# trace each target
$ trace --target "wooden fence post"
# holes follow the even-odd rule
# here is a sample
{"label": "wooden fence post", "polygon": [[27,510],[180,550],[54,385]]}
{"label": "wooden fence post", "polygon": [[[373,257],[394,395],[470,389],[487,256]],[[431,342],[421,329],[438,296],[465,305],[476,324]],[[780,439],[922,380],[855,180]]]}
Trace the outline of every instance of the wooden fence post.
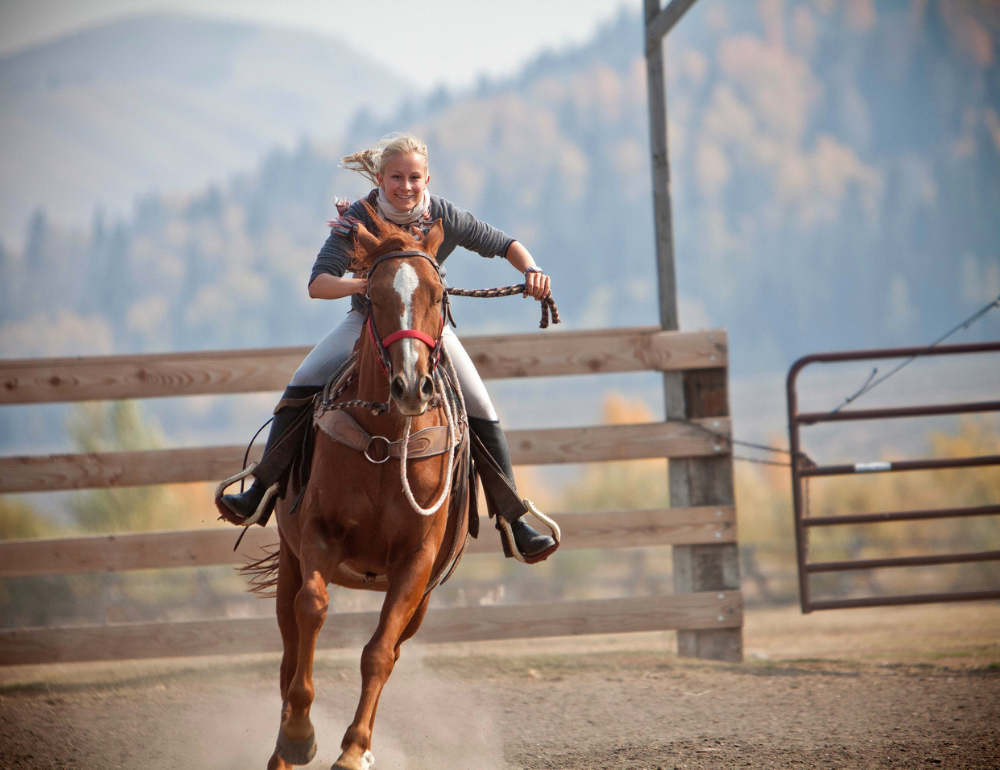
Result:
{"label": "wooden fence post", "polygon": [[[732,459],[730,448],[723,443],[720,447],[724,453],[717,457],[674,459],[668,461],[670,506],[708,505],[732,506],[734,502]],[[674,592],[679,593],[738,589],[740,584],[738,549],[735,544],[673,546]],[[671,379],[682,380],[685,418],[710,417],[729,417],[726,368],[687,373]],[[678,654],[682,656],[736,662],[742,661],[742,628],[708,630],[678,630]]]}
{"label": "wooden fence post", "polygon": [[[676,331],[679,327],[673,234],[667,123],[666,86],[662,39],[696,0],[674,0],[661,10],[660,0],[644,0],[646,49],[655,233],[661,328]],[[722,446],[723,456],[668,460],[670,505],[675,508],[696,505],[732,506],[734,501],[730,446]],[[664,391],[667,420],[684,420],[703,417],[729,417],[727,369],[710,369],[697,372],[665,372]],[[674,593],[739,589],[738,549],[736,545],[673,546]],[[730,661],[742,661],[742,629],[678,630],[678,653],[683,656]]]}

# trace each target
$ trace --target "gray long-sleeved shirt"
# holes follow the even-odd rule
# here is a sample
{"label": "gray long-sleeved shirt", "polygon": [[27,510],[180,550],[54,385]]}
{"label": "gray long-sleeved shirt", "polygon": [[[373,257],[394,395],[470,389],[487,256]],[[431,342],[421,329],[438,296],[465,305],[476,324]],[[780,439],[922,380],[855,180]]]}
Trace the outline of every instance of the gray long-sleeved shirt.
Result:
{"label": "gray long-sleeved shirt", "polygon": [[[460,209],[450,202],[437,196],[430,196],[430,221],[441,219],[444,231],[444,239],[435,257],[440,265],[458,245],[485,257],[504,256],[514,240],[498,229],[476,219],[475,215]],[[317,255],[310,278],[310,283],[319,275],[325,273],[341,278],[347,270],[350,262],[349,255],[351,244],[348,238],[333,231]],[[370,229],[373,225],[372,220],[360,199],[354,203],[346,213],[362,222]],[[353,295],[351,299],[352,309],[363,313],[365,309],[363,295]],[[374,206],[376,200],[369,195],[369,203]]]}

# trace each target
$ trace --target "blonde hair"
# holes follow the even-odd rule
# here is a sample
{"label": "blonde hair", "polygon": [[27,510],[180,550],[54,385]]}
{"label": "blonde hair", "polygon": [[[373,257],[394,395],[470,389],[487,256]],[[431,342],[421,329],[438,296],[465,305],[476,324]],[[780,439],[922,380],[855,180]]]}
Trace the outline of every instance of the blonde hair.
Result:
{"label": "blonde hair", "polygon": [[355,171],[370,180],[373,185],[378,186],[377,176],[382,173],[392,158],[400,154],[418,153],[424,158],[426,167],[428,154],[426,145],[414,136],[404,133],[390,133],[382,137],[375,147],[345,156],[341,160],[341,167]]}

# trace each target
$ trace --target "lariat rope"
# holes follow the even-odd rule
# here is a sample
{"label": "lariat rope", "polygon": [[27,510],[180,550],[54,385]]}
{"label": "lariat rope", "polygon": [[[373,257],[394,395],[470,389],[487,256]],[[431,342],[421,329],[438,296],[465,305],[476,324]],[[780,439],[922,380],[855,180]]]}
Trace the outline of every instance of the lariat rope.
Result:
{"label": "lariat rope", "polygon": [[[443,408],[448,429],[449,451],[445,475],[444,488],[437,502],[429,508],[425,509],[416,501],[409,484],[407,474],[407,460],[412,418],[407,416],[400,450],[400,464],[401,484],[405,495],[412,508],[421,515],[428,516],[435,514],[450,495],[452,486],[454,461],[457,444],[456,418],[451,409],[451,401],[443,386],[443,377],[439,370],[434,372],[435,392]],[[454,370],[450,357],[444,352],[443,358],[447,362],[449,379],[453,378]],[[464,411],[464,397],[455,375],[452,383],[458,393]]]}
{"label": "lariat rope", "polygon": [[[504,287],[474,290],[455,288],[447,288],[446,291],[448,295],[483,298],[506,297],[526,293],[526,283]],[[558,310],[551,293],[550,291],[540,300],[542,315],[539,328],[544,329],[548,328],[550,320],[554,324],[560,323]]]}

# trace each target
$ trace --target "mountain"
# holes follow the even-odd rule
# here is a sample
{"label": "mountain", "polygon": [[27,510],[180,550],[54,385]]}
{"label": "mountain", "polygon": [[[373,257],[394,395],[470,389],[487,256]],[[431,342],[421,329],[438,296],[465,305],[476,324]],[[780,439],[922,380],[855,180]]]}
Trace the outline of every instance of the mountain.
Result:
{"label": "mountain", "polygon": [[[813,351],[926,343],[1000,294],[1000,13],[997,5],[934,1],[908,4],[791,0],[786,3],[701,0],[671,34],[668,50],[668,100],[677,265],[682,328],[728,327],[734,376],[774,376],[799,356]],[[431,189],[523,241],[552,276],[565,329],[656,323],[657,313],[641,19],[625,11],[585,45],[539,57],[515,78],[484,84],[469,94],[440,92],[405,103],[387,117],[358,112],[336,142],[326,134],[269,152],[254,169],[191,191],[146,194],[130,217],[97,216],[88,228],[67,228],[56,216],[34,215],[23,248],[0,250],[0,354],[9,356],[246,347],[316,342],[338,321],[347,303],[308,300],[305,284],[315,255],[326,236],[334,197],[367,193],[364,179],[336,167],[340,154],[370,146],[387,130],[411,130],[430,144]],[[518,299],[455,301],[459,332],[528,331],[537,325],[536,308]],[[451,285],[473,288],[512,284],[519,277],[501,260],[484,260],[458,250],[447,263]],[[1000,337],[1000,313],[992,312],[960,339]],[[595,403],[593,392],[572,401],[569,382],[561,385],[561,405]],[[199,423],[221,429],[236,413],[222,410]]]}
{"label": "mountain", "polygon": [[10,246],[21,239],[30,213],[39,206],[61,224],[87,224],[98,206],[115,215],[128,213],[136,195],[156,190],[194,189],[248,167],[275,146],[291,148],[303,136],[337,136],[359,109],[388,113],[408,89],[408,85],[339,39],[305,32],[186,16],[155,15],[131,18],[91,29],[0,59],[0,238]]}

